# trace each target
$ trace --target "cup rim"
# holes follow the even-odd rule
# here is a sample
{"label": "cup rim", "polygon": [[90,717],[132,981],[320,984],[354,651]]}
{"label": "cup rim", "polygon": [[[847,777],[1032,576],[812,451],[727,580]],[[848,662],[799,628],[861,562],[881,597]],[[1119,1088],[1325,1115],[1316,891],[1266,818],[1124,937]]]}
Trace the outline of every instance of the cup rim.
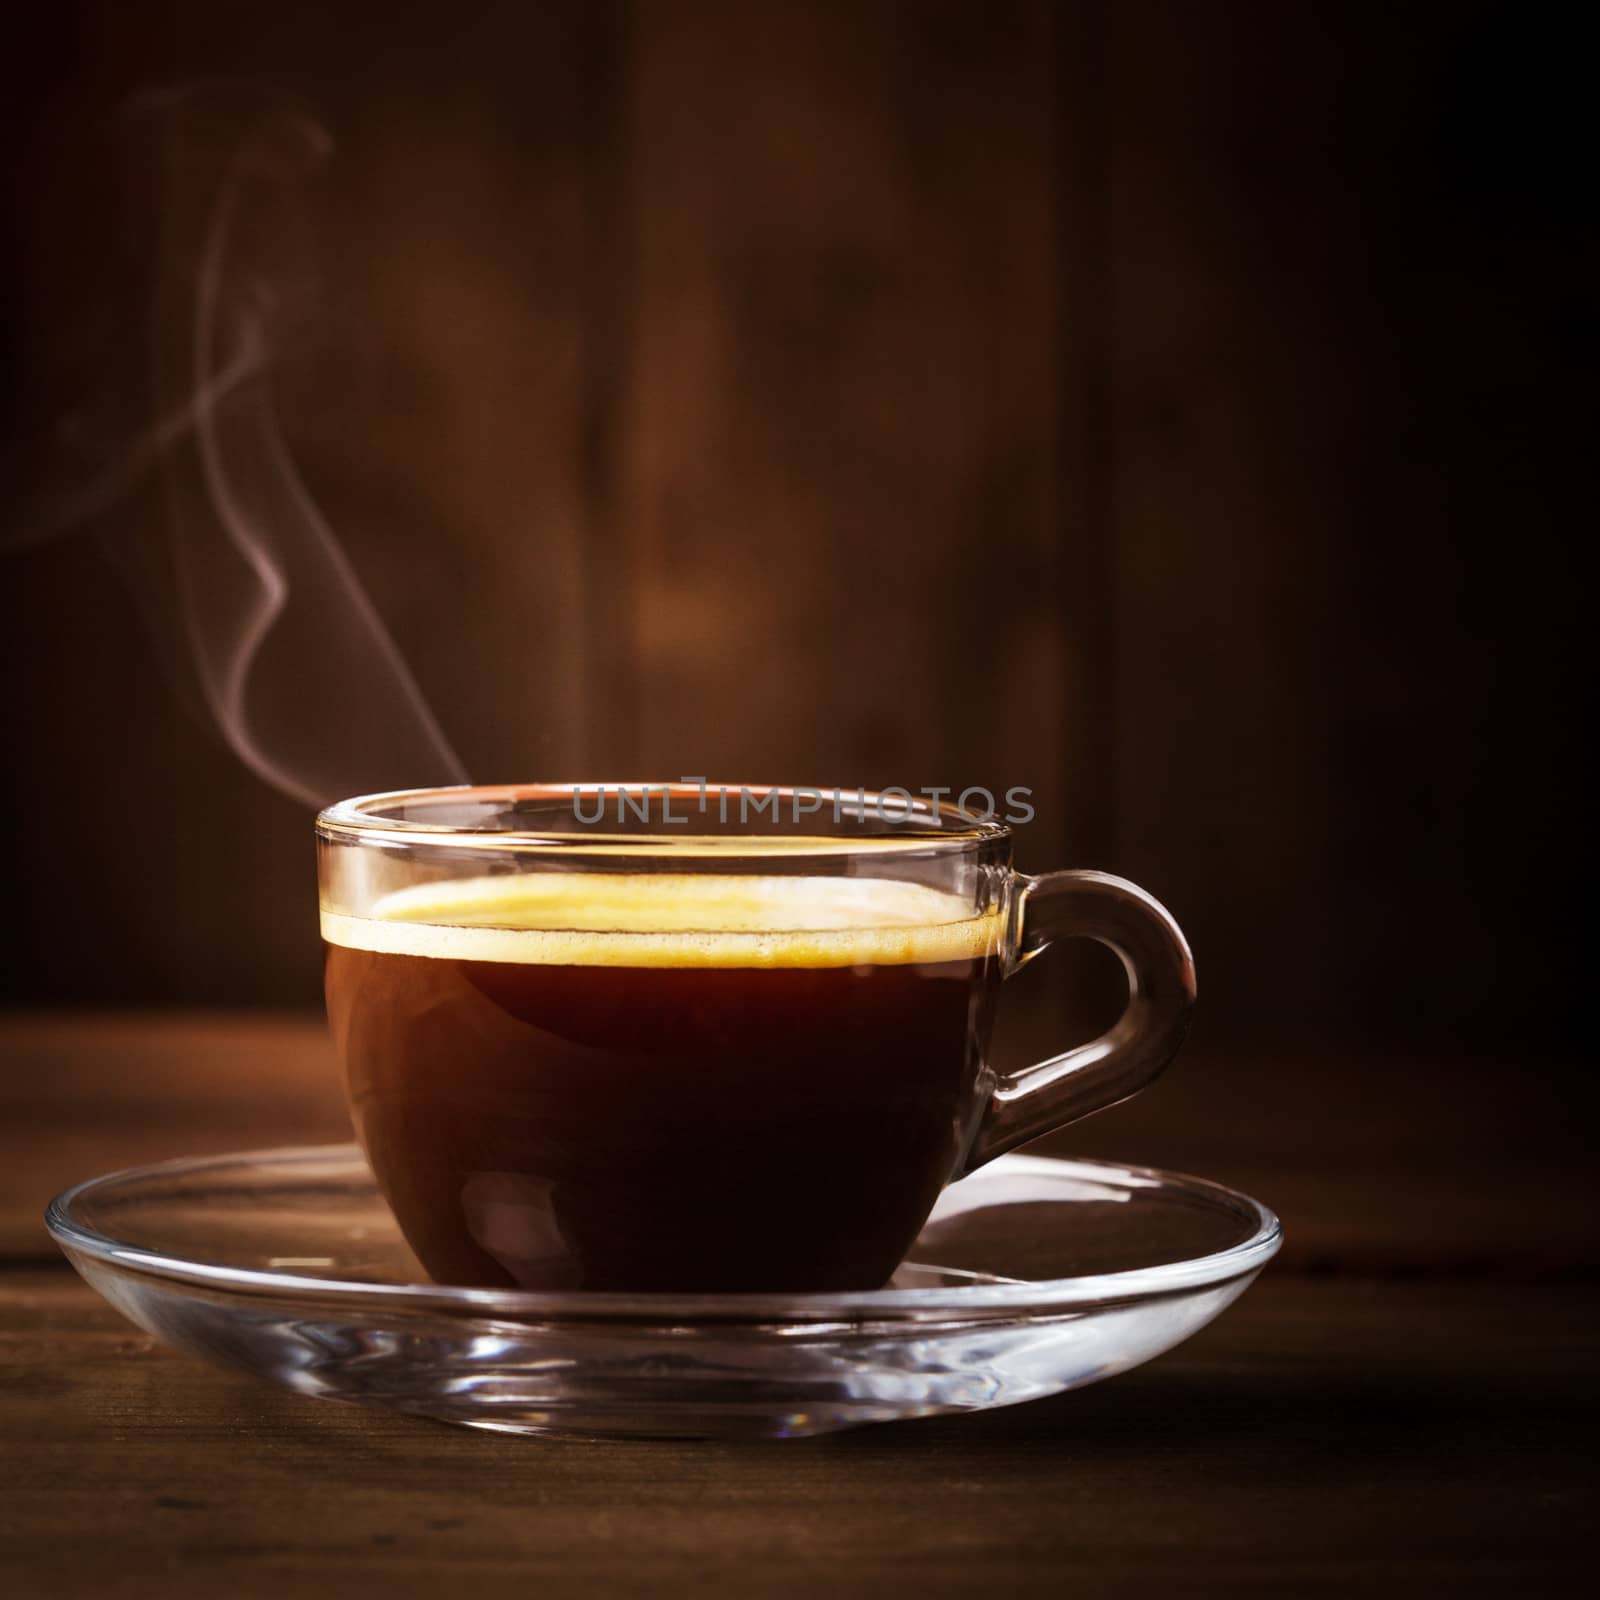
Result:
{"label": "cup rim", "polygon": [[[634,852],[690,856],[783,858],[851,854],[954,852],[1010,840],[1011,828],[997,818],[977,818],[953,802],[911,795],[903,789],[804,785],[622,780],[614,782],[542,782],[515,784],[468,784],[383,791],[344,799],[324,808],[315,820],[319,836],[332,842],[585,852],[613,855]],[[679,832],[662,825],[607,831],[606,798],[619,793],[641,800],[665,796],[664,810],[674,803],[703,807],[709,797],[747,796],[773,808],[776,825],[769,831],[695,832],[687,810]],[[458,820],[441,822],[385,812],[402,812],[409,806],[485,803],[517,804],[540,799],[573,801],[570,830],[548,827],[476,827]],[[888,832],[838,831],[841,820],[854,816],[860,823],[870,811]],[[577,809],[585,796],[600,799],[603,814],[591,823]],[[799,803],[819,797],[819,807],[800,813]],[[793,826],[785,832],[781,820],[786,807]]]}

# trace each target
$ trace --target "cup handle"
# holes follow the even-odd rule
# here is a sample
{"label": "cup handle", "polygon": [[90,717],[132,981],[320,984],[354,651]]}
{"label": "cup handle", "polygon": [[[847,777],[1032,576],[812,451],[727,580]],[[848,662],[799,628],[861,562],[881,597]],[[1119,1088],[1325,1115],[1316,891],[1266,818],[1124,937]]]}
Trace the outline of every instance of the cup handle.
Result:
{"label": "cup handle", "polygon": [[1018,874],[1013,916],[1014,951],[1006,970],[1007,977],[1056,940],[1080,937],[1097,940],[1118,954],[1128,977],[1129,999],[1120,1020],[1100,1038],[1017,1072],[997,1083],[961,1171],[970,1171],[1018,1145],[1128,1098],[1151,1083],[1174,1057],[1186,1032],[1196,993],[1194,966],[1185,937],[1170,914],[1150,895],[1127,880],[1095,871],[1062,871],[1034,878]]}

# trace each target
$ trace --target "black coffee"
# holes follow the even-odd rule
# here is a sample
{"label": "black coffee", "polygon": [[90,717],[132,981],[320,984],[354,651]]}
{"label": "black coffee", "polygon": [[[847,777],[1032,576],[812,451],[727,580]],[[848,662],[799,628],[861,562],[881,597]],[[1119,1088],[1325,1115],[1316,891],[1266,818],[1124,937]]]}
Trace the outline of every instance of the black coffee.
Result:
{"label": "black coffee", "polygon": [[817,1290],[879,1287],[902,1259],[965,1147],[979,1104],[978,1080],[998,976],[997,921],[932,888],[886,880],[688,875],[533,874],[402,890],[370,917],[324,916],[328,1010],[346,1068],[357,1131],[397,1220],[424,1267],[440,1282],[549,1288],[702,1291]]}

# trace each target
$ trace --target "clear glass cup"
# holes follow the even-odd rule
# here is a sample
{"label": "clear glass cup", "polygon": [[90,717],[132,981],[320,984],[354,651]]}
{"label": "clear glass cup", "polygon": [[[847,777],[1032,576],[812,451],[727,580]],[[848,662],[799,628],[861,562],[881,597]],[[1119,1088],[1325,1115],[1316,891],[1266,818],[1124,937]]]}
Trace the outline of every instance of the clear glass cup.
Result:
{"label": "clear glass cup", "polygon": [[[454,788],[363,797],[333,806],[317,819],[329,1013],[359,1136],[386,1200],[420,1261],[439,1282],[543,1290],[774,1292],[876,1289],[892,1275],[947,1184],[1015,1146],[1138,1091],[1158,1074],[1180,1045],[1194,997],[1193,961],[1172,917],[1135,885],[1098,872],[1016,873],[1008,828],[945,803],[872,792],[684,783]],[[1002,981],[1053,940],[1092,937],[1119,953],[1129,978],[1124,1015],[1102,1038],[1002,1078],[987,1062],[992,1021]]]}

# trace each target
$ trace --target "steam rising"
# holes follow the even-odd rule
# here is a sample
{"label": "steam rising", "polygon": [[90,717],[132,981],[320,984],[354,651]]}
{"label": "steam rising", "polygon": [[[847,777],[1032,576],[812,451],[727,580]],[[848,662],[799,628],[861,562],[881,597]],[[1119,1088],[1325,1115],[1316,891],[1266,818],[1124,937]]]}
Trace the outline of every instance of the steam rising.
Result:
{"label": "steam rising", "polygon": [[161,154],[162,245],[152,304],[149,367],[154,420],[57,521],[93,515],[154,462],[165,508],[158,537],[125,541],[114,551],[179,688],[254,772],[297,801],[315,805],[361,791],[466,780],[461,765],[288,452],[275,410],[272,365],[304,330],[316,305],[316,287],[303,204],[307,182],[329,151],[326,136],[310,118],[236,85],[185,90],[143,102],[136,115],[157,132]]}

